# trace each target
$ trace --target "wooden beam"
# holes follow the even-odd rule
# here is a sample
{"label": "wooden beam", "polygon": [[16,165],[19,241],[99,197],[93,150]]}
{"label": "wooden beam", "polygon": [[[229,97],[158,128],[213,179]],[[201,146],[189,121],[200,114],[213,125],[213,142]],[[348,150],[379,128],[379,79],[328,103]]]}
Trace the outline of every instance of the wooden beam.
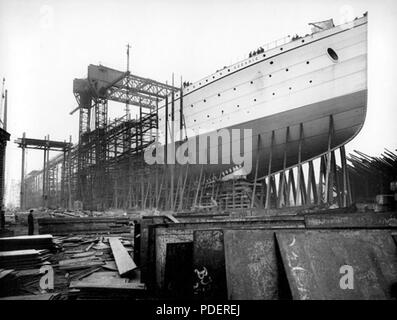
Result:
{"label": "wooden beam", "polygon": [[257,155],[255,171],[254,184],[252,192],[251,203],[251,208],[255,207],[254,206],[254,202],[256,195],[256,188],[258,172],[259,159],[260,147],[260,141],[261,137],[259,133],[257,140],[258,138],[257,147]]}
{"label": "wooden beam", "polygon": [[119,273],[122,277],[127,275],[137,268],[136,264],[135,263],[127,251],[118,238],[109,238],[109,243],[111,247],[112,251],[117,267]]}
{"label": "wooden beam", "polygon": [[275,136],[275,133],[273,129],[271,136],[271,142],[269,159],[268,170],[268,181],[267,185],[268,187],[266,191],[265,208],[266,209],[270,209],[270,195],[271,189],[270,191],[271,185],[271,174],[272,160],[273,148]]}

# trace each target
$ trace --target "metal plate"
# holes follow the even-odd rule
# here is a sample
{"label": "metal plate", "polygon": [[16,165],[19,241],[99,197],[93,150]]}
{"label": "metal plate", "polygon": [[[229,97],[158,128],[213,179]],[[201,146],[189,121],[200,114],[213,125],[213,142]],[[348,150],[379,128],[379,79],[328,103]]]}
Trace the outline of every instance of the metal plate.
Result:
{"label": "metal plate", "polygon": [[[275,232],[280,249],[284,267],[286,271],[292,294],[294,299],[391,299],[395,294],[395,288],[397,280],[397,264],[396,247],[390,233],[386,230],[359,230],[353,231],[341,230],[311,231]],[[341,273],[341,268],[344,264],[353,267],[353,289],[341,289],[340,282],[345,273]]]}
{"label": "metal plate", "polygon": [[194,241],[193,248],[193,278],[194,280],[193,293],[195,297],[201,300],[218,299],[226,299],[227,295],[226,288],[226,281],[225,260],[223,236],[223,230],[199,230],[194,232],[193,237]]}
{"label": "metal plate", "polygon": [[397,227],[397,212],[389,212],[387,213],[354,213],[326,214],[310,214],[305,216],[305,223],[307,228],[374,228],[393,227]]}
{"label": "metal plate", "polygon": [[272,300],[290,298],[290,293],[284,271],[281,263],[281,259],[277,257],[275,236],[274,231],[266,230],[224,230],[225,255],[227,283],[228,299],[235,300]]}

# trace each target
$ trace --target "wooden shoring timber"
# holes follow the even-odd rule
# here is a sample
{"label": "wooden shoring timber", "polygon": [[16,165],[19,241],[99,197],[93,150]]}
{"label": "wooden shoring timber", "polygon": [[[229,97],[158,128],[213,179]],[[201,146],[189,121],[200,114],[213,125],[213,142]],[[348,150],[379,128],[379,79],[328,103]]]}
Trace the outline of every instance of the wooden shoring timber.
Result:
{"label": "wooden shoring timber", "polygon": [[265,205],[265,209],[270,209],[270,203],[271,185],[272,176],[271,173],[272,165],[273,149],[275,137],[275,133],[273,129],[271,136],[271,144],[269,157],[268,170],[268,182],[267,184],[268,186],[266,194],[266,198],[265,201],[266,201]]}
{"label": "wooden shoring timber", "polygon": [[251,208],[255,207],[254,206],[255,199],[256,195],[256,188],[258,173],[259,159],[259,155],[261,144],[261,136],[259,133],[257,139],[258,139],[257,148],[257,156],[255,169],[254,184],[252,192],[251,203]]}
{"label": "wooden shoring timber", "polygon": [[302,165],[300,166],[299,166],[298,170],[300,173],[300,178],[298,182],[298,184],[300,187],[300,197],[298,192],[297,194],[297,198],[301,201],[297,203],[298,207],[300,205],[306,205],[307,203],[307,198],[306,187],[305,176],[304,174]]}
{"label": "wooden shoring timber", "polygon": [[201,182],[203,171],[203,165],[202,165],[200,170],[200,174],[198,180],[197,187],[194,200],[194,206],[197,206],[198,203],[198,199],[200,190]]}
{"label": "wooden shoring timber", "polygon": [[[313,162],[311,159],[308,163],[308,176],[307,195],[307,199],[309,203],[316,204],[318,203],[318,198],[316,182],[314,168]],[[313,197],[311,196],[312,194],[313,192]],[[313,201],[311,200],[312,198],[313,200]]]}
{"label": "wooden shoring timber", "polygon": [[296,187],[293,169],[291,168],[289,171],[289,175],[287,189],[287,202],[290,207],[291,205],[290,196],[291,190],[292,192],[293,200],[292,204],[295,205],[297,205],[297,196]]}
{"label": "wooden shoring timber", "polygon": [[299,143],[298,152],[298,163],[297,184],[297,200],[296,205],[300,205],[304,203],[306,199],[303,195],[302,184],[302,179],[304,179],[302,168],[301,160],[302,152],[303,131],[303,123],[300,123]]}
{"label": "wooden shoring timber", "polygon": [[329,122],[328,144],[328,152],[326,157],[327,161],[326,163],[325,180],[325,193],[324,202],[327,203],[332,202],[331,196],[332,184],[331,159],[331,155],[332,141],[334,130],[333,117],[334,116],[330,115]]}
{"label": "wooden shoring timber", "polygon": [[339,177],[338,175],[336,161],[335,153],[334,149],[331,153],[331,168],[333,180],[333,183],[331,183],[331,193],[333,197],[333,193],[332,186],[333,184],[335,189],[336,195],[336,200],[339,207],[342,207],[342,203],[341,188]]}
{"label": "wooden shoring timber", "polygon": [[343,181],[343,207],[350,206],[352,202],[351,188],[349,180],[349,173],[347,169],[346,157],[345,148],[346,147],[342,146],[340,148],[340,154],[342,171]]}
{"label": "wooden shoring timber", "polygon": [[287,157],[287,153],[289,138],[289,132],[290,128],[288,127],[287,126],[286,131],[283,160],[283,170],[279,175],[279,190],[277,208],[280,208],[286,205],[286,173]]}
{"label": "wooden shoring timber", "polygon": [[326,155],[322,155],[324,156],[321,156],[320,165],[319,179],[317,187],[317,204],[320,205],[323,203],[323,193],[324,187],[323,185],[325,180],[326,170]]}
{"label": "wooden shoring timber", "polygon": [[[186,170],[182,186],[180,192],[180,197],[178,211],[182,211],[183,209],[183,203],[184,195],[186,187],[187,180],[188,176],[189,169],[189,165],[187,162],[186,166]],[[182,169],[181,171],[181,175],[183,173]]]}

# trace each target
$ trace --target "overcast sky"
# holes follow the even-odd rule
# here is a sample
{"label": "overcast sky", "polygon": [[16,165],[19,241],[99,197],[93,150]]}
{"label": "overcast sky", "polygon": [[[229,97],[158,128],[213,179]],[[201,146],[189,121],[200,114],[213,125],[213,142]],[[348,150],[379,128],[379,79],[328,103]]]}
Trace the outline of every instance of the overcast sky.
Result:
{"label": "overcast sky", "polygon": [[[361,16],[365,11],[369,12],[369,41],[368,64],[369,94],[367,118],[362,131],[347,147],[348,152],[357,149],[372,155],[378,155],[385,147],[393,150],[397,148],[396,122],[397,118],[397,58],[397,2],[393,0],[344,0],[323,1],[315,0],[291,1],[246,0],[242,1],[224,0],[202,0],[198,1],[180,0],[111,1],[97,0],[42,1],[38,0],[0,0],[0,78],[5,77],[9,96],[8,130],[12,135],[7,147],[6,180],[20,179],[21,153],[13,141],[25,131],[28,137],[41,139],[49,133],[51,140],[66,140],[71,134],[75,143],[78,137],[78,112],[70,117],[69,112],[77,106],[72,91],[73,78],[86,77],[88,64],[100,64],[125,71],[126,61],[126,44],[131,43],[131,68],[133,73],[161,81],[170,81],[173,71],[177,80],[181,76],[186,80],[195,81],[245,57],[252,50],[267,42],[289,35],[310,33],[308,23],[333,18],[336,25],[343,22],[347,18]],[[41,151],[29,150],[27,157],[27,171],[41,169],[43,155]],[[124,106],[112,105],[110,115],[114,116],[122,112]]]}

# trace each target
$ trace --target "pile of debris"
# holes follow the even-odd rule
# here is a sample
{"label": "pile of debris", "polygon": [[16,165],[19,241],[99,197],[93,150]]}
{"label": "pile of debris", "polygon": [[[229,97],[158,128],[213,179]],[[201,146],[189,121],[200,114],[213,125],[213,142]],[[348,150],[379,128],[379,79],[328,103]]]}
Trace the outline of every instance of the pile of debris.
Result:
{"label": "pile of debris", "polygon": [[89,237],[79,236],[58,238],[64,250],[58,254],[58,272],[63,273],[69,282],[68,299],[134,299],[142,297],[145,291],[145,286],[140,280],[140,274],[135,263],[132,258],[133,246],[131,233],[120,236],[107,236]]}
{"label": "pile of debris", "polygon": [[43,250],[27,249],[29,250],[20,250],[6,251],[0,252],[0,267],[5,268],[17,270],[21,270],[41,267],[45,261],[47,261],[51,257],[50,251],[45,249]]}
{"label": "pile of debris", "polygon": [[[24,299],[29,300],[37,298],[37,300],[70,299],[133,299],[142,298],[146,291],[146,286],[140,281],[140,272],[131,255],[134,251],[133,236],[129,227],[128,233],[103,235],[97,234],[76,234],[65,236],[39,235],[35,236],[7,237],[0,240],[0,263],[0,299]],[[44,275],[41,269],[44,264],[51,268],[53,276],[53,287],[43,288],[40,282]]]}
{"label": "pile of debris", "polygon": [[41,277],[40,268],[44,265],[49,265],[52,253],[56,251],[57,247],[52,235],[38,235],[34,236],[24,236],[0,238],[0,296],[18,295],[25,294],[36,294],[41,292],[39,289],[39,282]]}

